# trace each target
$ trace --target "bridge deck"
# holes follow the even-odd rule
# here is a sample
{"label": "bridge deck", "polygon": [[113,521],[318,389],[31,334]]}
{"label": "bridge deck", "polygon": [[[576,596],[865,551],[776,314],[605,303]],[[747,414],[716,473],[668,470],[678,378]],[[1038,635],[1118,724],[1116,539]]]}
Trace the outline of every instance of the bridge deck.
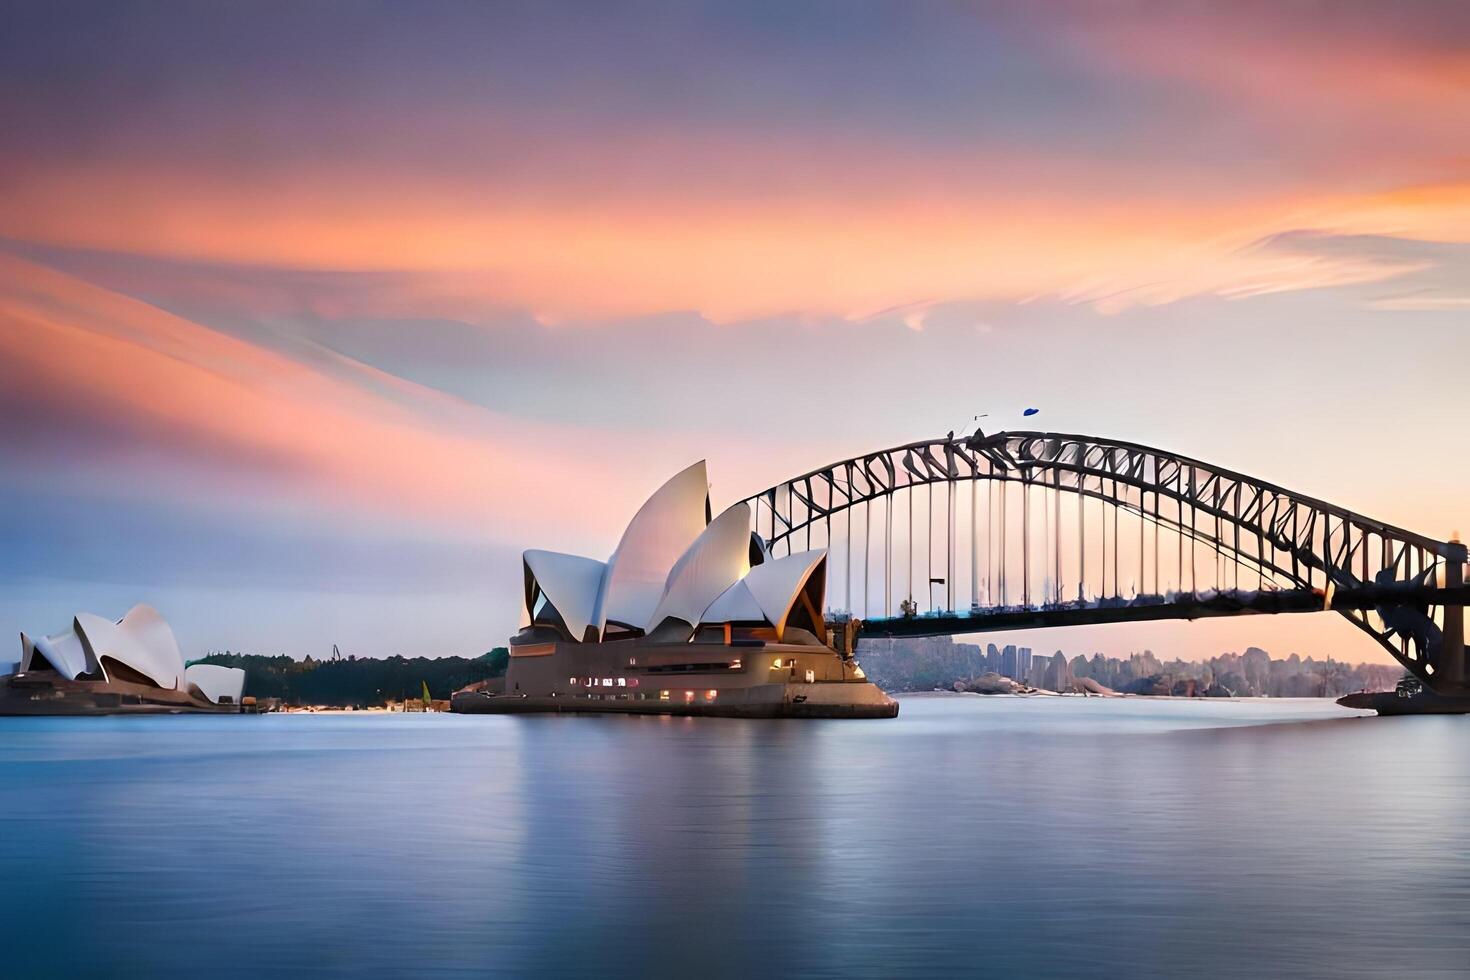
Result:
{"label": "bridge deck", "polygon": [[[917,637],[1097,624],[1204,618],[1240,615],[1321,612],[1327,608],[1325,594],[1316,590],[1282,590],[1254,592],[1221,592],[1198,595],[1144,596],[1129,600],[1105,600],[1093,603],[1068,602],[1029,607],[994,607],[968,611],[943,611],[906,617],[873,618],[862,621],[861,634],[873,637]],[[1414,604],[1427,605],[1470,601],[1470,586],[1452,589],[1390,586],[1338,590],[1332,598],[1332,609],[1368,609],[1391,604]]]}

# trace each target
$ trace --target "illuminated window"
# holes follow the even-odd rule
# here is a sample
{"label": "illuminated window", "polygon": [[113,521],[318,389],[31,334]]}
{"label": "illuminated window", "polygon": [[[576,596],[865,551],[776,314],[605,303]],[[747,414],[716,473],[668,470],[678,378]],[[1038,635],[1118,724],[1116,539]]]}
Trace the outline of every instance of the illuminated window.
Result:
{"label": "illuminated window", "polygon": [[805,680],[807,683],[811,683],[815,682],[815,672],[812,668],[805,671]]}
{"label": "illuminated window", "polygon": [[670,690],[661,690],[659,693],[659,700],[670,700]]}
{"label": "illuminated window", "polygon": [[627,679],[623,677],[619,677],[616,682],[618,687],[627,687]]}
{"label": "illuminated window", "polygon": [[630,657],[628,661],[629,666],[637,666],[637,657]]}
{"label": "illuminated window", "polygon": [[609,687],[613,686],[613,678],[603,678],[601,681],[601,686],[605,687]]}
{"label": "illuminated window", "polygon": [[729,666],[731,670],[740,670],[742,667],[742,660],[738,659],[732,661]]}
{"label": "illuminated window", "polygon": [[640,686],[640,682],[639,678],[634,678],[628,679],[628,686],[636,688]]}
{"label": "illuminated window", "polygon": [[783,665],[782,658],[778,657],[773,660],[773,669],[781,669]]}
{"label": "illuminated window", "polygon": [[718,692],[714,689],[710,689],[705,692],[705,699],[707,702],[711,702],[715,700]]}
{"label": "illuminated window", "polygon": [[686,703],[692,703],[695,697],[695,692],[691,690],[684,692],[685,699]]}
{"label": "illuminated window", "polygon": [[571,686],[578,686],[578,678],[572,677],[569,681]]}

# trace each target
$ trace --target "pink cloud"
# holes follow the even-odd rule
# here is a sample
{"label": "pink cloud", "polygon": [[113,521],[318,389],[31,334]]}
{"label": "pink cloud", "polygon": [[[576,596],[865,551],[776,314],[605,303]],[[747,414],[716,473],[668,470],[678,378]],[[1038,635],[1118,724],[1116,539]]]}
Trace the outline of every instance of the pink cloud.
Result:
{"label": "pink cloud", "polygon": [[578,432],[507,420],[359,366],[354,369],[403,396],[393,398],[112,293],[15,258],[0,258],[0,367],[9,404],[23,409],[20,423],[43,430],[69,417],[72,430],[87,423],[121,432],[122,438],[48,447],[43,438],[25,441],[34,457],[11,470],[14,480],[56,481],[58,467],[113,494],[224,500],[252,510],[303,511],[459,529],[469,537],[507,537],[506,514],[528,524],[558,524],[561,534],[603,533],[622,494],[587,491],[633,477],[605,454],[580,452]]}

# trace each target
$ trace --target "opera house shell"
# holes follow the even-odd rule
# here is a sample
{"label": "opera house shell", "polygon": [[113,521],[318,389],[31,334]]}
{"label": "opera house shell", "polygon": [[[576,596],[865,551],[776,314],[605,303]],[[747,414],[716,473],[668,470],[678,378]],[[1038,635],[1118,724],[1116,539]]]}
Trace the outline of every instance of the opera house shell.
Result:
{"label": "opera house shell", "polygon": [[13,674],[0,678],[0,714],[86,714],[236,712],[241,704],[245,678],[244,670],[204,664],[186,666],[171,628],[156,610],[140,603],[116,621],[86,613],[75,615],[70,629],[53,635],[33,638],[21,633],[22,658]]}
{"label": "opera house shell", "polygon": [[654,493],[633,517],[611,557],[607,561],[541,550],[524,552],[524,627],[511,641],[504,694],[468,693],[455,697],[453,710],[466,712],[577,711],[765,716],[893,717],[898,704],[867,680],[849,650],[841,653],[831,645],[824,615],[826,550],[772,557],[752,529],[749,506],[741,502],[712,518],[704,461],[682,470]]}

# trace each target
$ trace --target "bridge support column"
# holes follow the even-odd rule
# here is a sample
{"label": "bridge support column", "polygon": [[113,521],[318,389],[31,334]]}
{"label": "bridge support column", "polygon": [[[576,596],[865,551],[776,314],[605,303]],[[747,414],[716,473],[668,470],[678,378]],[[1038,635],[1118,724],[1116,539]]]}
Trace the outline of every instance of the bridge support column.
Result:
{"label": "bridge support column", "polygon": [[[1456,604],[1444,606],[1443,618],[1444,622],[1437,678],[1445,688],[1464,687],[1466,680],[1466,655],[1464,621],[1465,606]],[[1457,541],[1451,541],[1445,548],[1445,588],[1454,589],[1464,586],[1464,568],[1467,558],[1467,548]]]}

